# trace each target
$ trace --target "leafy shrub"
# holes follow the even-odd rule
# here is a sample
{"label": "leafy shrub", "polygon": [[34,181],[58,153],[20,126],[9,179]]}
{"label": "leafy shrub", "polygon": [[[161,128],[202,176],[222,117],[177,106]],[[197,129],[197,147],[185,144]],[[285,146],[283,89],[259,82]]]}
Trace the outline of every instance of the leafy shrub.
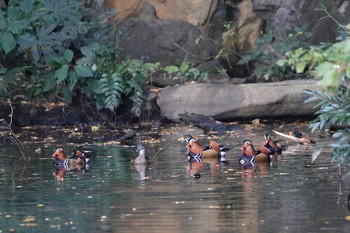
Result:
{"label": "leafy shrub", "polygon": [[[139,116],[141,105],[144,99],[143,88],[149,74],[158,64],[145,64],[141,61],[128,61],[118,64],[115,59],[114,48],[114,29],[107,24],[100,24],[99,18],[85,12],[85,8],[75,0],[62,0],[58,1],[52,0],[13,0],[9,6],[0,11],[0,71],[4,77],[0,80],[0,97],[5,98],[15,98],[22,95],[28,99],[43,97],[48,101],[62,99],[66,102],[71,103],[73,97],[77,90],[81,90],[89,97],[95,100],[98,109],[106,108],[112,111],[116,110],[126,97],[130,98],[133,104],[132,112]],[[106,16],[113,17],[109,12],[105,12]]]}
{"label": "leafy shrub", "polygon": [[[75,70],[87,70],[88,68],[84,67],[80,64],[74,64],[81,44],[83,45],[87,39],[86,35],[92,27],[88,22],[83,20],[83,15],[80,9],[80,5],[74,1],[64,0],[60,1],[40,0],[25,0],[23,1],[11,1],[11,5],[0,11],[0,39],[1,45],[0,54],[3,59],[0,62],[4,75],[4,79],[2,85],[7,86],[6,91],[15,89],[14,86],[20,86],[21,90],[13,94],[26,94],[26,96],[31,97],[47,93],[63,94],[67,102],[71,102],[71,90],[73,89],[79,75]],[[1,96],[6,96],[7,92],[3,92]]]}
{"label": "leafy shrub", "polygon": [[[346,161],[349,165],[350,157],[350,92],[349,88],[350,80],[350,24],[346,25],[338,23],[339,27],[342,32],[341,40],[335,43],[329,43],[316,46],[312,46],[308,48],[300,48],[287,54],[287,60],[277,62],[283,65],[288,65],[299,73],[307,72],[311,75],[315,76],[323,87],[323,91],[305,91],[310,96],[305,102],[315,102],[315,108],[320,109],[317,111],[318,117],[309,125],[312,131],[320,130],[322,131],[331,126],[337,127],[336,132],[333,136],[336,140],[332,147],[332,157],[340,162]],[[328,16],[329,14],[324,7],[320,9],[325,11]]]}
{"label": "leafy shrub", "polygon": [[192,66],[191,63],[185,60],[182,63],[180,66],[170,65],[163,68],[162,68],[168,75],[177,74],[181,74],[188,78],[188,79],[200,81],[208,81],[208,73],[200,71],[198,68]]}
{"label": "leafy shrub", "polygon": [[254,62],[255,66],[254,74],[259,78],[263,78],[268,79],[271,77],[291,77],[293,74],[292,70],[286,65],[277,64],[275,63],[284,57],[287,52],[303,46],[307,43],[311,36],[311,34],[307,32],[302,28],[296,27],[294,33],[288,35],[286,39],[282,42],[273,44],[274,40],[274,32],[272,31],[263,35],[260,39],[257,40],[256,47],[250,50],[243,58],[239,60],[237,64],[240,65],[251,62]]}

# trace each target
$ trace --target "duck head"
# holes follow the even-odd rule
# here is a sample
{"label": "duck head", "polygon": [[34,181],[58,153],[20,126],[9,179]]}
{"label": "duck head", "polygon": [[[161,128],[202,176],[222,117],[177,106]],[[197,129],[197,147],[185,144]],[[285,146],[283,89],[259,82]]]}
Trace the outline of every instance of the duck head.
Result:
{"label": "duck head", "polygon": [[188,134],[183,136],[183,140],[182,143],[185,142],[188,144],[189,143],[191,139],[192,139],[194,138],[190,135]]}
{"label": "duck head", "polygon": [[136,152],[140,153],[138,154],[140,155],[144,155],[145,153],[145,145],[143,144],[138,144]]}
{"label": "duck head", "polygon": [[202,152],[203,150],[202,146],[200,144],[197,140],[192,138],[189,142],[186,147],[188,148],[190,152],[194,154],[198,154]]}
{"label": "duck head", "polygon": [[52,156],[53,159],[57,158],[61,160],[66,160],[67,158],[67,156],[64,151],[63,148],[58,148],[58,150],[57,148]]}
{"label": "duck head", "polygon": [[242,142],[243,146],[241,147],[242,153],[243,154],[250,156],[256,155],[255,154],[256,152],[252,143],[250,140],[245,140]]}
{"label": "duck head", "polygon": [[265,133],[264,136],[265,142],[266,144],[269,143],[270,139],[271,141],[270,133]]}

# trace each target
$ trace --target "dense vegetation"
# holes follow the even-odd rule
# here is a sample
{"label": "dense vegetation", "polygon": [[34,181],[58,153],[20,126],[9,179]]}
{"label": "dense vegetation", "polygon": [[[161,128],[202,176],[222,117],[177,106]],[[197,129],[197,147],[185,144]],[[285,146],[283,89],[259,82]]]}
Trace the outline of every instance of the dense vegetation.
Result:
{"label": "dense vegetation", "polygon": [[[138,116],[140,115],[141,106],[145,99],[144,88],[151,74],[161,67],[159,63],[147,64],[140,60],[127,60],[123,62],[116,62],[115,53],[115,38],[116,29],[106,21],[112,21],[114,16],[113,12],[105,11],[102,17],[84,7],[75,0],[63,0],[59,1],[45,0],[11,0],[9,6],[0,10],[0,100],[12,100],[21,99],[40,102],[51,101],[55,102],[60,101],[71,103],[74,96],[83,95],[88,100],[94,101],[97,109],[109,109],[112,113],[124,102],[132,102],[131,112]],[[180,72],[191,78],[206,78],[205,74],[192,67],[185,60],[181,67],[173,66],[164,68],[164,72],[171,73]]]}
{"label": "dense vegetation", "polygon": [[[323,87],[323,91],[306,91],[310,97],[305,101],[310,102],[315,102],[315,108],[318,108],[317,117],[310,125],[310,129],[314,131],[318,130],[323,131],[330,128],[335,128],[335,132],[332,136],[337,140],[333,145],[332,156],[335,160],[346,163],[350,166],[350,93],[349,89],[350,79],[350,24],[345,25],[338,22],[340,34],[336,43],[329,43],[316,46],[302,47],[290,52],[286,53],[286,58],[276,62],[281,66],[289,66],[297,73],[305,73],[320,80],[319,82]],[[323,6],[321,9],[330,17],[332,17]]]}
{"label": "dense vegetation", "polygon": [[[121,64],[116,64],[114,55],[113,28],[109,27],[107,23],[101,24],[100,21],[108,18],[99,18],[80,5],[77,1],[67,0],[58,1],[44,0],[28,0],[18,1],[12,0],[10,5],[0,11],[0,67],[2,77],[0,83],[1,99],[15,99],[19,97],[30,100],[34,99],[49,101],[55,101],[62,100],[70,104],[74,95],[79,91],[95,101],[98,109],[106,108],[112,111],[118,108],[124,98],[129,97],[133,104],[132,110],[137,116],[144,97],[142,86],[144,85],[148,73],[152,72],[153,66],[148,66],[140,61],[127,61]],[[110,19],[114,16],[109,14]]]}

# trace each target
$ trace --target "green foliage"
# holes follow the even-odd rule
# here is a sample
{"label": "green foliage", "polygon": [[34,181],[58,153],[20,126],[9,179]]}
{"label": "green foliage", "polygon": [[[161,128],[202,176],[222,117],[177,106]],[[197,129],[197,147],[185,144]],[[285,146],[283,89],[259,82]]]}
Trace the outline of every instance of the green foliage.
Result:
{"label": "green foliage", "polygon": [[[282,65],[288,65],[298,73],[307,72],[317,78],[324,89],[321,91],[305,91],[310,96],[305,102],[316,102],[315,106],[318,110],[317,117],[310,126],[311,131],[324,130],[331,125],[339,128],[333,136],[337,141],[332,145],[332,157],[340,162],[346,161],[349,165],[350,153],[350,93],[349,89],[350,79],[350,36],[349,25],[344,26],[338,23],[339,28],[342,32],[340,37],[341,41],[334,43],[323,44],[318,46],[312,46],[308,48],[300,48],[288,53],[286,57],[289,59],[278,62]],[[320,9],[326,12],[328,16],[332,18],[324,7]]]}
{"label": "green foliage", "polygon": [[164,71],[169,75],[175,75],[179,74],[183,75],[187,78],[191,80],[204,81],[208,81],[208,73],[200,71],[198,68],[194,67],[193,67],[191,63],[185,60],[185,62],[184,60],[178,68],[178,66],[170,65],[163,68],[161,69]]}
{"label": "green foliage", "polygon": [[[96,106],[100,109],[104,108],[114,111],[118,108],[125,98],[130,98],[133,104],[131,112],[140,115],[141,106],[145,98],[143,89],[148,77],[160,64],[145,64],[141,61],[134,60],[117,63],[114,54],[115,46],[113,42],[114,29],[106,25],[99,24],[99,16],[86,13],[81,5],[77,1],[69,0],[56,1],[52,0],[26,0],[20,1],[12,0],[8,7],[0,10],[0,72],[3,77],[0,81],[0,97],[12,99],[19,95],[27,97],[29,99],[43,97],[48,101],[62,99],[70,104],[78,89],[96,102]],[[106,13],[111,19],[114,15]]]}
{"label": "green foliage", "polygon": [[317,102],[314,107],[320,109],[316,112],[318,116],[309,126],[312,131],[320,130],[324,130],[331,125],[340,128],[333,136],[336,140],[336,142],[332,144],[333,149],[331,154],[332,158],[340,162],[347,161],[349,164],[350,154],[350,91],[345,85],[340,85],[335,93],[329,93],[318,91],[305,91],[310,96],[305,102]]}
{"label": "green foliage", "polygon": [[321,79],[320,84],[326,89],[335,91],[338,87],[340,83],[344,76],[350,77],[349,58],[350,60],[350,39],[344,39],[346,40],[332,44],[326,44],[319,46],[314,46],[304,49],[300,48],[287,54],[288,60],[283,61],[279,61],[278,65],[279,64],[288,65],[298,73],[303,73],[307,71],[317,77]]}
{"label": "green foliage", "polygon": [[[89,85],[89,89],[83,90],[89,95],[93,95],[97,101],[96,104],[99,109],[106,108],[110,109],[112,111],[116,110],[124,98],[122,97],[129,97],[132,103],[132,107],[131,111],[137,116],[140,116],[141,112],[141,106],[145,99],[143,87],[146,83],[148,77],[159,67],[159,63],[144,63],[140,60],[128,60],[121,63],[122,64],[113,63],[114,59],[106,60],[107,56],[102,56],[97,59],[98,62],[96,66],[95,79],[91,79],[92,83]],[[109,57],[113,57],[112,53]]]}
{"label": "green foliage", "polygon": [[281,63],[277,64],[281,57],[284,57],[287,52],[295,49],[305,45],[311,37],[310,33],[306,32],[304,28],[300,28],[296,27],[294,33],[288,35],[284,41],[280,43],[273,44],[274,38],[274,32],[270,32],[263,35],[256,43],[256,47],[247,53],[243,58],[238,61],[237,65],[242,65],[253,61],[256,67],[254,73],[259,78],[265,77],[263,78],[268,79],[271,77],[282,77],[287,78],[293,75],[293,73],[289,66]]}
{"label": "green foliage", "polygon": [[17,92],[2,92],[1,96],[7,98],[13,98],[12,94],[23,94],[29,98],[37,96],[42,96],[48,98],[62,96],[66,102],[71,102],[72,98],[72,92],[79,77],[84,77],[79,74],[80,69],[79,65],[75,63],[79,54],[80,45],[87,43],[87,33],[97,26],[97,22],[88,22],[83,19],[84,15],[79,4],[75,1],[65,0],[60,1],[42,0],[27,0],[19,1],[13,0],[9,6],[0,11],[0,17],[1,21],[0,30],[0,40],[1,44],[0,53],[0,63],[4,76],[1,85],[6,87],[7,90],[17,89]]}

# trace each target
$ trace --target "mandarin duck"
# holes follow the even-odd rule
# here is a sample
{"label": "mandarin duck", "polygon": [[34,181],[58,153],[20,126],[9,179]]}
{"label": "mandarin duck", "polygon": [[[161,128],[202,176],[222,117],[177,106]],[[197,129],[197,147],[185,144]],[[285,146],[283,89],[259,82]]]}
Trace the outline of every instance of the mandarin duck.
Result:
{"label": "mandarin duck", "polygon": [[187,154],[189,158],[189,160],[192,159],[212,158],[220,159],[220,148],[218,144],[215,141],[211,140],[210,140],[208,148],[204,149],[203,148],[197,140],[192,138],[187,145],[188,153]]}
{"label": "mandarin duck", "polygon": [[261,153],[272,155],[281,154],[281,148],[279,147],[278,146],[275,141],[273,141],[270,135],[270,133],[265,133],[264,136],[264,143],[261,144],[259,148]]}
{"label": "mandarin duck", "polygon": [[84,163],[88,163],[90,160],[90,158],[92,155],[91,151],[84,151],[76,150],[74,155],[69,157],[70,158],[80,158],[84,160]]}
{"label": "mandarin duck", "polygon": [[145,151],[146,153],[146,149],[144,144],[139,144],[137,147],[136,153],[137,152],[138,152],[138,156],[134,159],[131,160],[131,163],[135,165],[146,165],[150,164],[150,160],[149,159],[147,155],[146,157]]}
{"label": "mandarin duck", "polygon": [[182,140],[183,138],[182,143],[185,142],[186,142],[187,145],[189,143],[192,138],[193,140],[193,137],[191,135],[187,134],[188,135],[184,135],[182,138]]}
{"label": "mandarin duck", "polygon": [[[52,156],[52,159],[55,166],[62,167],[66,168],[66,169],[70,170],[84,166],[87,162],[85,157],[84,157],[80,151],[79,152],[81,153],[76,153],[75,155],[68,157],[64,151],[63,148],[57,148]],[[89,157],[91,156],[90,154]]]}
{"label": "mandarin duck", "polygon": [[239,163],[242,169],[255,169],[256,165],[255,155],[255,151],[253,147],[252,149],[252,142],[249,140],[245,140],[243,141],[243,145],[241,148],[242,152],[239,159]]}
{"label": "mandarin duck", "polygon": [[227,152],[231,150],[232,148],[222,145],[220,145],[220,160],[222,164],[228,164],[229,162],[226,157]]}
{"label": "mandarin duck", "polygon": [[240,163],[244,162],[251,161],[252,158],[250,157],[254,156],[254,159],[255,163],[259,164],[260,163],[268,163],[271,161],[270,156],[268,153],[266,154],[258,150],[257,152],[254,147],[252,142],[249,140],[244,140],[243,143],[242,150],[242,154],[240,159]]}
{"label": "mandarin duck", "polygon": [[290,132],[287,134],[282,133],[275,130],[271,130],[278,135],[279,135],[292,141],[296,142],[301,145],[312,145],[316,144],[316,141],[308,138],[303,137],[303,136],[301,132]]}
{"label": "mandarin duck", "polygon": [[[224,163],[228,163],[228,162],[226,158],[226,154],[231,148],[221,145],[219,145],[214,141],[211,140],[209,145],[203,148],[202,151],[210,150],[221,151],[219,152],[220,156],[220,161]],[[196,144],[200,146],[201,146],[198,140],[194,139],[191,135],[188,134],[183,136],[183,141],[181,142],[186,142],[187,144],[188,145],[192,139],[196,140]],[[186,146],[187,150],[186,153],[189,157],[191,159],[198,157],[199,156],[196,156],[191,158],[191,151],[190,152],[191,147],[189,146]],[[207,157],[212,157],[216,158],[218,156],[204,156]],[[210,152],[205,152],[208,153]],[[193,155],[193,152],[192,154]]]}
{"label": "mandarin duck", "polygon": [[312,139],[304,137],[303,138],[303,134],[302,133],[298,131],[295,131],[290,134],[294,136],[297,138],[305,145],[309,145],[309,144],[313,145],[316,144],[316,141]]}

